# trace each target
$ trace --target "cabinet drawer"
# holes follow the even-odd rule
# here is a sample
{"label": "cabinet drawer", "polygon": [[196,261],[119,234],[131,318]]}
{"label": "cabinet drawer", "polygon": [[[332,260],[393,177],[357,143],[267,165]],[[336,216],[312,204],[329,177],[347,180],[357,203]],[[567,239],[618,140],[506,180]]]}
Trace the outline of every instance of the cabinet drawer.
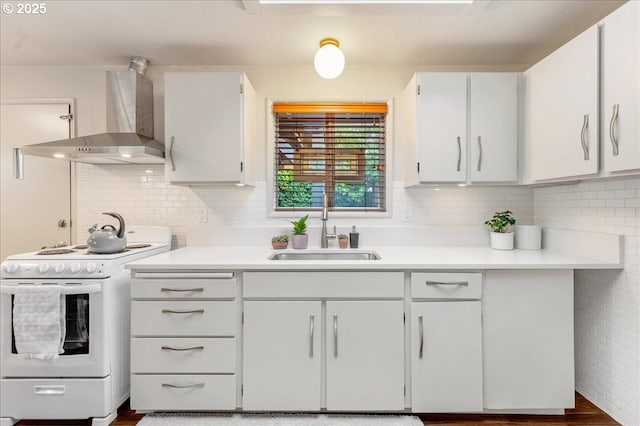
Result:
{"label": "cabinet drawer", "polygon": [[411,278],[411,298],[444,299],[480,299],[482,292],[482,273],[412,273]]}
{"label": "cabinet drawer", "polygon": [[161,411],[190,410],[232,410],[236,408],[236,375],[131,375],[131,408],[135,410]]}
{"label": "cabinet drawer", "polygon": [[272,297],[287,298],[402,298],[404,294],[404,273],[400,272],[258,272],[254,273],[245,273],[243,277],[244,297],[249,298],[268,298]]}
{"label": "cabinet drawer", "polygon": [[133,336],[234,336],[236,329],[236,301],[132,301],[131,324],[131,332]]}
{"label": "cabinet drawer", "polygon": [[131,294],[132,298],[177,299],[234,299],[236,291],[236,279],[133,279],[131,285]]}
{"label": "cabinet drawer", "polygon": [[131,373],[234,373],[236,368],[236,338],[133,338],[131,342]]}

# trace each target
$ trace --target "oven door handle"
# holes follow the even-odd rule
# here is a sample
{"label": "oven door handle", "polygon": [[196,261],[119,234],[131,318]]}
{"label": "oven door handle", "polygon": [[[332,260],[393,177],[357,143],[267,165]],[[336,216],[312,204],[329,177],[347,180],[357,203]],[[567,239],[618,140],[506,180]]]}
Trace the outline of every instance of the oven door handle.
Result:
{"label": "oven door handle", "polygon": [[23,288],[41,288],[45,286],[48,288],[52,287],[59,288],[62,295],[74,295],[79,294],[98,293],[102,291],[101,284],[91,284],[89,285],[68,286],[52,285],[24,285],[2,286],[0,288],[0,294],[16,294],[16,290],[18,287]]}

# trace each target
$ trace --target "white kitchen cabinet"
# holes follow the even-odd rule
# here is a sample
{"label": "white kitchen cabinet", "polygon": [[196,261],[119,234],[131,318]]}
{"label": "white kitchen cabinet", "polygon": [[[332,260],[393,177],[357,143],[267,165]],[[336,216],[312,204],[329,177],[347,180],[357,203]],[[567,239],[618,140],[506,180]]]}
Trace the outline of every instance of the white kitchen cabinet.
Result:
{"label": "white kitchen cabinet", "polygon": [[518,178],[517,158],[518,152],[518,82],[520,74],[514,73],[470,73],[469,96],[470,111],[469,120],[469,164],[469,181],[474,182],[516,182]]}
{"label": "white kitchen cabinet", "polygon": [[406,173],[405,185],[435,182],[517,182],[518,108],[518,73],[417,73],[405,89],[404,96]]}
{"label": "white kitchen cabinet", "polygon": [[481,301],[459,301],[429,301],[412,303],[411,372],[412,382],[411,405],[413,412],[477,412],[483,409]]}
{"label": "white kitchen cabinet", "polygon": [[466,412],[481,411],[483,407],[483,381],[481,316],[482,272],[413,272],[411,276],[411,333],[410,346],[411,372],[411,407],[414,412]]}
{"label": "white kitchen cabinet", "polygon": [[573,407],[575,386],[574,377],[573,292],[573,270],[495,270],[486,272],[483,299],[484,398],[484,408],[489,409],[518,410],[537,409],[553,409],[560,410]]}
{"label": "white kitchen cabinet", "polygon": [[321,343],[322,321],[320,301],[244,301],[243,390],[243,408],[247,410],[286,410],[319,411],[321,406],[321,368],[322,350]]}
{"label": "white kitchen cabinet", "polygon": [[255,118],[256,109],[254,89],[245,74],[236,72],[167,72],[165,76],[165,174],[168,182],[176,184],[239,184],[254,185],[254,172]]}
{"label": "white kitchen cabinet", "polygon": [[236,280],[233,273],[216,273],[162,272],[133,274],[131,286],[131,407],[137,410],[233,410],[238,406],[237,367],[239,314]]}
{"label": "white kitchen cabinet", "polygon": [[604,19],[600,26],[601,36],[601,84],[602,138],[604,157],[604,172],[609,173],[622,172],[640,168],[640,3],[636,1],[629,1]]}
{"label": "white kitchen cabinet", "polygon": [[404,346],[404,309],[402,301],[328,301],[326,306],[327,360],[327,409],[334,411],[385,411],[402,410],[404,406]]}
{"label": "white kitchen cabinet", "polygon": [[525,72],[527,122],[527,144],[529,172],[532,180],[537,181],[592,175],[598,173],[598,154],[598,27],[593,26],[564,45]]}
{"label": "white kitchen cabinet", "polygon": [[325,408],[330,411],[399,411],[405,409],[404,390],[404,274],[400,272],[248,272],[243,274],[244,317],[243,376],[243,410],[292,410],[315,411]]}
{"label": "white kitchen cabinet", "polygon": [[[322,303],[318,301],[244,301],[243,409],[247,410],[290,410],[317,411],[324,407],[332,411],[369,411],[402,410],[404,405],[403,301],[326,301],[326,323],[322,328]],[[321,360],[326,358],[326,406],[323,402],[321,379],[324,375]],[[321,337],[325,332],[327,336],[326,350],[324,352]]]}

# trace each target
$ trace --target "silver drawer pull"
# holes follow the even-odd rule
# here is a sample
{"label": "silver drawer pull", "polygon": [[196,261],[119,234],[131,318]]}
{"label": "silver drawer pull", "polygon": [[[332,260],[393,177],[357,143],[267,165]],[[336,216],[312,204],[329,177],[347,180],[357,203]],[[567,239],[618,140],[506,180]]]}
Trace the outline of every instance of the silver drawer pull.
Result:
{"label": "silver drawer pull", "polygon": [[424,338],[423,317],[422,315],[418,316],[419,333],[420,337],[419,354],[419,358],[422,359],[423,357]]}
{"label": "silver drawer pull", "polygon": [[203,286],[199,288],[182,289],[166,288],[161,288],[161,291],[164,292],[203,292],[204,290]]}
{"label": "silver drawer pull", "polygon": [[334,313],[333,318],[333,322],[334,342],[334,358],[338,358],[338,315]]}
{"label": "silver drawer pull", "polygon": [[162,350],[179,351],[185,351],[200,350],[204,350],[204,346],[181,347],[167,346],[162,346],[161,348]]}
{"label": "silver drawer pull", "polygon": [[458,136],[457,138],[457,142],[458,154],[456,171],[460,172],[461,170],[461,156],[462,152],[461,147],[461,137]]}
{"label": "silver drawer pull", "polygon": [[615,131],[615,125],[618,119],[619,111],[619,104],[615,104],[613,107],[613,111],[611,119],[609,128],[610,140],[612,144],[612,156],[619,156],[619,150],[617,137]]}
{"label": "silver drawer pull", "polygon": [[162,313],[173,314],[202,314],[206,311],[203,309],[181,310],[171,309],[162,309]]}
{"label": "silver drawer pull", "polygon": [[200,383],[184,384],[180,384],[162,383],[162,387],[181,389],[192,388],[204,388],[205,384],[206,383]]}
{"label": "silver drawer pull", "polygon": [[66,389],[64,385],[59,386],[58,384],[53,386],[34,386],[34,395],[65,395]]}
{"label": "silver drawer pull", "polygon": [[311,314],[310,316],[309,335],[309,357],[313,358],[314,354],[314,323],[315,315]]}
{"label": "silver drawer pull", "polygon": [[581,132],[581,143],[583,151],[584,156],[584,160],[587,161],[589,160],[589,149],[587,141],[588,136],[589,116],[590,115],[584,115],[583,120],[583,124]]}
{"label": "silver drawer pull", "polygon": [[468,286],[470,282],[466,281],[452,281],[448,282],[434,281],[425,281],[426,286],[427,285],[439,285],[460,286]]}

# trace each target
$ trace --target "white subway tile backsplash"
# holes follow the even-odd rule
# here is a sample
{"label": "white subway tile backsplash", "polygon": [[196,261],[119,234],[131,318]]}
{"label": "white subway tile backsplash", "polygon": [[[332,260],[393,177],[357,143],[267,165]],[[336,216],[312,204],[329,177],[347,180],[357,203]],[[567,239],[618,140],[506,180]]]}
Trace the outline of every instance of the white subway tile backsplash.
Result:
{"label": "white subway tile backsplash", "polygon": [[[624,235],[624,259],[625,267],[623,271],[609,271],[579,270],[575,272],[575,299],[576,389],[624,425],[640,425],[640,321],[640,261],[638,245],[640,230],[639,198],[640,176],[603,181],[585,182],[574,185],[539,188],[534,188],[533,201],[534,220],[538,225],[620,234]],[[578,197],[588,201],[586,205],[576,206],[572,201]]]}

